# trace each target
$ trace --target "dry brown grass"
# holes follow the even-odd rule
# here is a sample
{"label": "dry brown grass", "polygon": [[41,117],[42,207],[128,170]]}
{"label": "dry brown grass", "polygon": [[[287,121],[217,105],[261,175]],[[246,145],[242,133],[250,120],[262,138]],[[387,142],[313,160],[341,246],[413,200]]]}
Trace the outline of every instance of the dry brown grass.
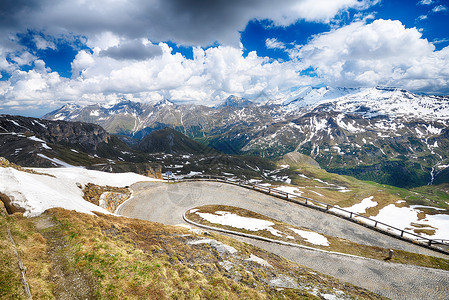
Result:
{"label": "dry brown grass", "polygon": [[[210,213],[214,214],[217,211],[224,211],[231,212],[240,216],[244,217],[260,219],[269,221],[275,224],[272,227],[285,234],[281,237],[275,236],[266,230],[252,231],[209,222],[200,217],[197,213],[186,212],[186,217],[191,220],[197,223],[239,232],[256,235],[282,241],[289,242],[324,250],[332,251],[354,255],[381,260],[385,260],[388,257],[389,249],[378,247],[359,244],[341,238],[320,234],[326,237],[329,242],[329,246],[321,246],[310,243],[289,228],[293,228],[303,230],[312,231],[306,228],[302,228],[288,224],[279,221],[248,210],[236,207],[220,205],[208,205],[206,206],[194,207],[201,213]],[[449,270],[449,260],[435,257],[412,253],[401,250],[394,250],[394,255],[390,262],[415,265],[440,269]],[[295,240],[289,239],[285,236],[293,236]],[[418,229],[426,232],[430,229]]]}
{"label": "dry brown grass", "polygon": [[[113,213],[114,213],[118,206],[130,198],[131,194],[129,188],[123,187],[102,186],[91,183],[87,183],[83,188],[83,199],[96,205],[100,206]],[[100,198],[104,193],[108,193],[105,198],[105,203],[102,205],[100,205]]]}
{"label": "dry brown grass", "polygon": [[50,174],[37,172],[31,169],[24,168],[20,166],[10,162],[5,158],[4,157],[0,157],[0,167],[6,168],[9,167],[13,168],[20,171],[29,173],[33,174],[50,176],[51,177],[55,177],[55,176]]}
{"label": "dry brown grass", "polygon": [[13,246],[9,239],[7,231],[7,224],[14,223],[13,218],[6,216],[6,210],[4,207],[2,202],[0,200],[0,299],[25,299],[25,294],[22,285],[18,265],[18,261],[14,252]]}
{"label": "dry brown grass", "polygon": [[[335,279],[315,272],[260,249],[217,234],[197,235],[183,228],[139,220],[100,214],[97,216],[78,213],[61,209],[51,209],[39,217],[25,218],[19,214],[9,217],[15,239],[24,264],[28,268],[27,275],[33,297],[37,299],[71,299],[75,298],[102,299],[303,299],[319,299],[308,292],[315,290],[326,292],[336,289],[343,291],[352,298],[378,299],[378,296],[363,289],[342,283]],[[189,241],[204,238],[211,238],[231,246],[238,250],[238,255],[222,254],[207,244],[189,245]],[[278,289],[269,286],[266,282],[281,274],[295,279],[301,289]],[[3,291],[4,299],[22,299],[20,277],[9,276],[7,281],[13,290]],[[273,268],[266,267],[243,260],[251,255],[255,255],[267,261]],[[220,265],[224,260],[231,261],[234,266],[229,272]],[[0,287],[5,285],[5,277],[0,276]],[[6,241],[2,236],[0,246]],[[12,266],[10,274],[16,274]],[[1,268],[0,274],[4,274],[5,268]],[[6,223],[6,217],[2,217],[1,221]]]}

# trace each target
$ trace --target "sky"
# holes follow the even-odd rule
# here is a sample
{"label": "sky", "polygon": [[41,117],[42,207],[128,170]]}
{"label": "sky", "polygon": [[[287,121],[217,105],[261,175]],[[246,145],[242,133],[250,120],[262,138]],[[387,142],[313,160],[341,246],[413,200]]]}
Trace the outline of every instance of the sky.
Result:
{"label": "sky", "polygon": [[165,98],[180,103],[214,105],[233,95],[259,101],[286,97],[301,86],[364,87],[384,86],[402,88],[416,93],[449,95],[449,0],[165,0],[0,0],[0,113],[38,117],[67,103],[75,103],[81,105],[116,102],[122,99],[151,103]]}

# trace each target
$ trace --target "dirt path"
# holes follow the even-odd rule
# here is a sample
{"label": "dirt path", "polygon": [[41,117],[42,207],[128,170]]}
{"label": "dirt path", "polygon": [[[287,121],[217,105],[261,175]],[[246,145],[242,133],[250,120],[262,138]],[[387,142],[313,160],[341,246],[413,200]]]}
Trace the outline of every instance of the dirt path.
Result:
{"label": "dirt path", "polygon": [[[254,211],[287,223],[308,228],[329,235],[341,237],[358,243],[389,248],[394,248],[423,254],[446,257],[442,254],[384,235],[340,218],[256,192],[228,184],[211,182],[188,182],[172,184],[149,182],[134,184],[132,188],[134,197],[123,205],[119,211],[122,215],[169,224],[177,224],[184,223],[182,216],[187,209],[197,206],[209,204],[216,204],[236,206]],[[449,293],[449,272],[413,266],[395,264],[373,260],[352,258],[285,246],[241,238],[244,241],[285,257],[300,264],[370,290],[384,296],[395,299],[445,299]]]}

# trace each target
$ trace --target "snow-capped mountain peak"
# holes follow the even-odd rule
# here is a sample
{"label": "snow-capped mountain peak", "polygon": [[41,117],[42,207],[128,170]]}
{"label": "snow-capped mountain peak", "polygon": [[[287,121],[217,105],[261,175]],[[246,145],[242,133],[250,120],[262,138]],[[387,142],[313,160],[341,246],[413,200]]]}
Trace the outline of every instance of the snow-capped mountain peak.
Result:
{"label": "snow-capped mountain peak", "polygon": [[253,102],[245,98],[239,97],[232,95],[225,99],[225,101],[220,104],[216,106],[216,108],[231,107],[237,108],[246,107],[251,105],[254,104]]}
{"label": "snow-capped mountain peak", "polygon": [[445,96],[431,96],[414,94],[406,90],[395,88],[375,87],[377,88],[337,88],[325,87],[315,88],[305,87],[297,90],[290,95],[281,105],[290,111],[306,108],[317,110],[335,111],[358,114],[362,114],[367,117],[371,117],[379,115],[387,115],[390,117],[404,117],[411,116],[426,120],[445,120],[449,119],[449,97]]}

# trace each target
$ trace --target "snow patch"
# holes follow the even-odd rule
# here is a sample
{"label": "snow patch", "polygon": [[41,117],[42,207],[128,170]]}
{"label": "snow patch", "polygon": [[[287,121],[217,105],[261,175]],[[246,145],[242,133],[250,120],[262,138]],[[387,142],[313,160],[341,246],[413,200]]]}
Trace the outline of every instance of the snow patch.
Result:
{"label": "snow patch", "polygon": [[269,221],[253,218],[244,217],[234,214],[230,212],[220,211],[216,211],[215,214],[206,213],[202,213],[196,212],[197,215],[211,223],[234,227],[251,231],[255,231],[266,230],[272,234],[276,236],[281,237],[282,236],[281,232],[273,228],[274,223]]}
{"label": "snow patch", "polygon": [[375,201],[372,201],[374,197],[372,196],[369,197],[364,199],[360,202],[361,203],[356,204],[351,207],[347,208],[344,208],[347,210],[355,213],[360,214],[366,213],[366,209],[377,206],[379,204]]}
{"label": "snow patch", "polygon": [[299,187],[287,186],[279,186],[274,189],[278,190],[297,196],[301,196],[304,192],[300,190],[299,191]]}
{"label": "snow patch", "polygon": [[251,254],[250,253],[250,257],[244,260],[249,261],[251,261],[256,263],[262,266],[266,267],[273,268],[271,264],[270,264],[265,260],[255,255]]}
{"label": "snow patch", "polygon": [[36,154],[40,157],[48,160],[63,167],[70,168],[83,168],[85,167],[75,166],[71,165],[56,158],[50,158],[44,155],[39,153],[40,154]]}
{"label": "snow patch", "polygon": [[326,237],[322,235],[315,232],[307,231],[302,230],[293,228],[288,228],[303,238],[308,242],[315,245],[328,246],[329,246],[329,243]]}
{"label": "snow patch", "polygon": [[378,215],[372,218],[378,221],[385,223],[403,230],[406,228],[414,227],[410,223],[418,223],[427,225],[432,227],[437,228],[435,234],[430,236],[425,234],[419,234],[434,239],[444,239],[449,240],[449,231],[446,229],[449,228],[449,215],[443,214],[430,215],[426,215],[426,218],[422,220],[418,220],[418,213],[421,211],[415,207],[396,207],[395,204],[390,204],[380,210]]}
{"label": "snow patch", "polygon": [[208,244],[215,249],[220,253],[228,253],[233,254],[238,252],[234,247],[227,245],[213,239],[200,239],[202,240],[197,240],[188,242],[189,245],[193,245]]}

